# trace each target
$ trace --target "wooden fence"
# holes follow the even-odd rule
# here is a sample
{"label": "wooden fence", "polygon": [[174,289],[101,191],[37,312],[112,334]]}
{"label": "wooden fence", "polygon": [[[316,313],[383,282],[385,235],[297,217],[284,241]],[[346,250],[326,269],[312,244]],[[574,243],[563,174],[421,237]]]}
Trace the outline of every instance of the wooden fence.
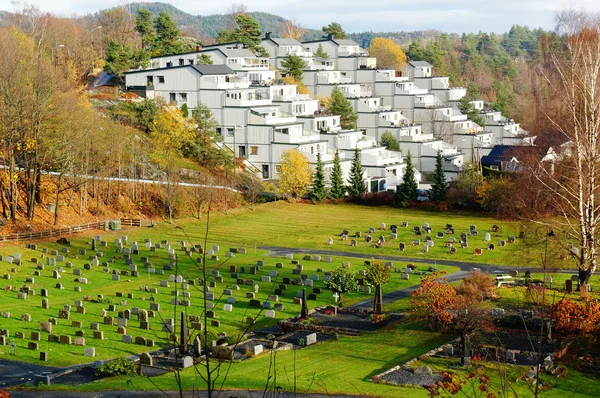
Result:
{"label": "wooden fence", "polygon": [[[98,229],[107,230],[108,222],[113,220],[111,220],[90,223],[69,227],[37,232],[26,232],[10,234],[1,236],[0,240],[3,241],[38,240],[64,236],[91,230]],[[131,226],[140,227],[144,225],[144,221],[140,219],[120,219],[121,223],[121,226]]]}

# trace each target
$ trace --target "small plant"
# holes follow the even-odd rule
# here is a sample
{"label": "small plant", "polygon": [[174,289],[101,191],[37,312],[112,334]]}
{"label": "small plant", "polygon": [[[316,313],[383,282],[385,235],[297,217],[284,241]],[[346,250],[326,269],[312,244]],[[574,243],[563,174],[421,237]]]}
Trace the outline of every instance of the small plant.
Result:
{"label": "small plant", "polygon": [[326,315],[331,316],[335,315],[335,312],[332,310],[326,310],[325,313]]}
{"label": "small plant", "polygon": [[298,344],[299,346],[304,347],[306,346],[306,340],[304,338],[300,338],[302,339],[299,339]]}
{"label": "small plant", "polygon": [[244,354],[246,358],[250,358],[254,356],[254,354],[252,350],[248,348],[246,349]]}
{"label": "small plant", "polygon": [[386,315],[384,314],[371,314],[370,317],[372,323],[378,323],[383,321],[386,319]]}
{"label": "small plant", "polygon": [[136,374],[138,366],[135,362],[128,360],[124,358],[119,358],[115,360],[107,363],[106,363],[98,368],[96,371],[96,375],[100,377],[112,377],[120,375],[124,375],[131,376]]}

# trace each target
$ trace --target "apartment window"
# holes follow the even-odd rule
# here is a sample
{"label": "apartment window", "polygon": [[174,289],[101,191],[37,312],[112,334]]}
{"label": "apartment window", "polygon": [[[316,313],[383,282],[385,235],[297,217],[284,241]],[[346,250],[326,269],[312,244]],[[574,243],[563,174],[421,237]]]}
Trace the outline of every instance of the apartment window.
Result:
{"label": "apartment window", "polygon": [[171,93],[169,94],[170,98],[170,102],[176,102],[176,93]]}
{"label": "apartment window", "polygon": [[183,66],[184,64],[184,59],[179,59],[179,66]]}
{"label": "apartment window", "polygon": [[251,150],[250,153],[252,155],[258,155],[258,146],[251,146],[250,149]]}
{"label": "apartment window", "polygon": [[189,64],[192,65],[194,64],[194,59],[188,59]]}
{"label": "apartment window", "polygon": [[166,65],[167,68],[169,68],[173,66],[173,63],[171,62],[167,62]]}
{"label": "apartment window", "polygon": [[227,128],[227,136],[234,136],[234,128]]}
{"label": "apartment window", "polygon": [[181,101],[187,101],[187,93],[180,93],[180,97]]}
{"label": "apartment window", "polygon": [[164,76],[157,76],[158,78],[158,83],[165,83],[165,79]]}

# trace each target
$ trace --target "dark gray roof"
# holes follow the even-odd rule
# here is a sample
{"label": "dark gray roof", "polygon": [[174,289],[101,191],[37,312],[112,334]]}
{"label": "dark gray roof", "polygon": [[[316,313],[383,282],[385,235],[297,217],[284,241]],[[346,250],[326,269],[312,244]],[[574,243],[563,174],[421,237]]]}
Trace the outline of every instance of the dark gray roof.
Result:
{"label": "dark gray roof", "polygon": [[425,61],[409,61],[409,64],[413,66],[414,67],[432,67],[432,65]]}
{"label": "dark gray roof", "polygon": [[225,65],[189,65],[192,67],[202,75],[217,75],[234,74],[235,72],[229,67]]}
{"label": "dark gray roof", "polygon": [[299,41],[295,39],[289,38],[277,38],[271,37],[270,40],[271,40],[277,44],[280,45],[291,45],[302,46],[302,43]]}
{"label": "dark gray roof", "polygon": [[333,41],[339,45],[345,45],[354,46],[358,46],[359,44],[354,41],[350,39],[332,39],[332,41]]}

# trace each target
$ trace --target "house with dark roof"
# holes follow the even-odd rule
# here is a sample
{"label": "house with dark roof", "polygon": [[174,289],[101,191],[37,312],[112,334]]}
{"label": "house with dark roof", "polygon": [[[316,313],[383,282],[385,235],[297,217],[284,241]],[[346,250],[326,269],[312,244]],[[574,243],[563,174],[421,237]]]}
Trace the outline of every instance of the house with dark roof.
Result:
{"label": "house with dark roof", "polygon": [[348,39],[337,39],[330,35],[325,39],[310,41],[306,41],[301,43],[315,54],[320,45],[328,55],[330,60],[334,60],[334,67],[339,70],[346,71],[355,71],[359,69],[376,69],[376,58],[370,57],[367,51],[359,46],[355,41]]}
{"label": "house with dark roof", "polygon": [[269,61],[272,66],[277,69],[282,69],[282,61],[288,56],[292,55],[301,57],[305,63],[305,70],[331,70],[334,66],[334,62],[331,60],[318,57],[315,57],[313,51],[307,48],[299,41],[295,39],[273,37],[271,32],[266,32],[261,45],[270,53]]}
{"label": "house with dark roof", "polygon": [[481,163],[484,170],[484,175],[486,169],[497,171],[510,172],[519,172],[523,170],[523,162],[529,159],[533,158],[540,161],[548,152],[548,148],[532,146],[497,145],[496,145],[492,149],[488,155],[481,158]]}

